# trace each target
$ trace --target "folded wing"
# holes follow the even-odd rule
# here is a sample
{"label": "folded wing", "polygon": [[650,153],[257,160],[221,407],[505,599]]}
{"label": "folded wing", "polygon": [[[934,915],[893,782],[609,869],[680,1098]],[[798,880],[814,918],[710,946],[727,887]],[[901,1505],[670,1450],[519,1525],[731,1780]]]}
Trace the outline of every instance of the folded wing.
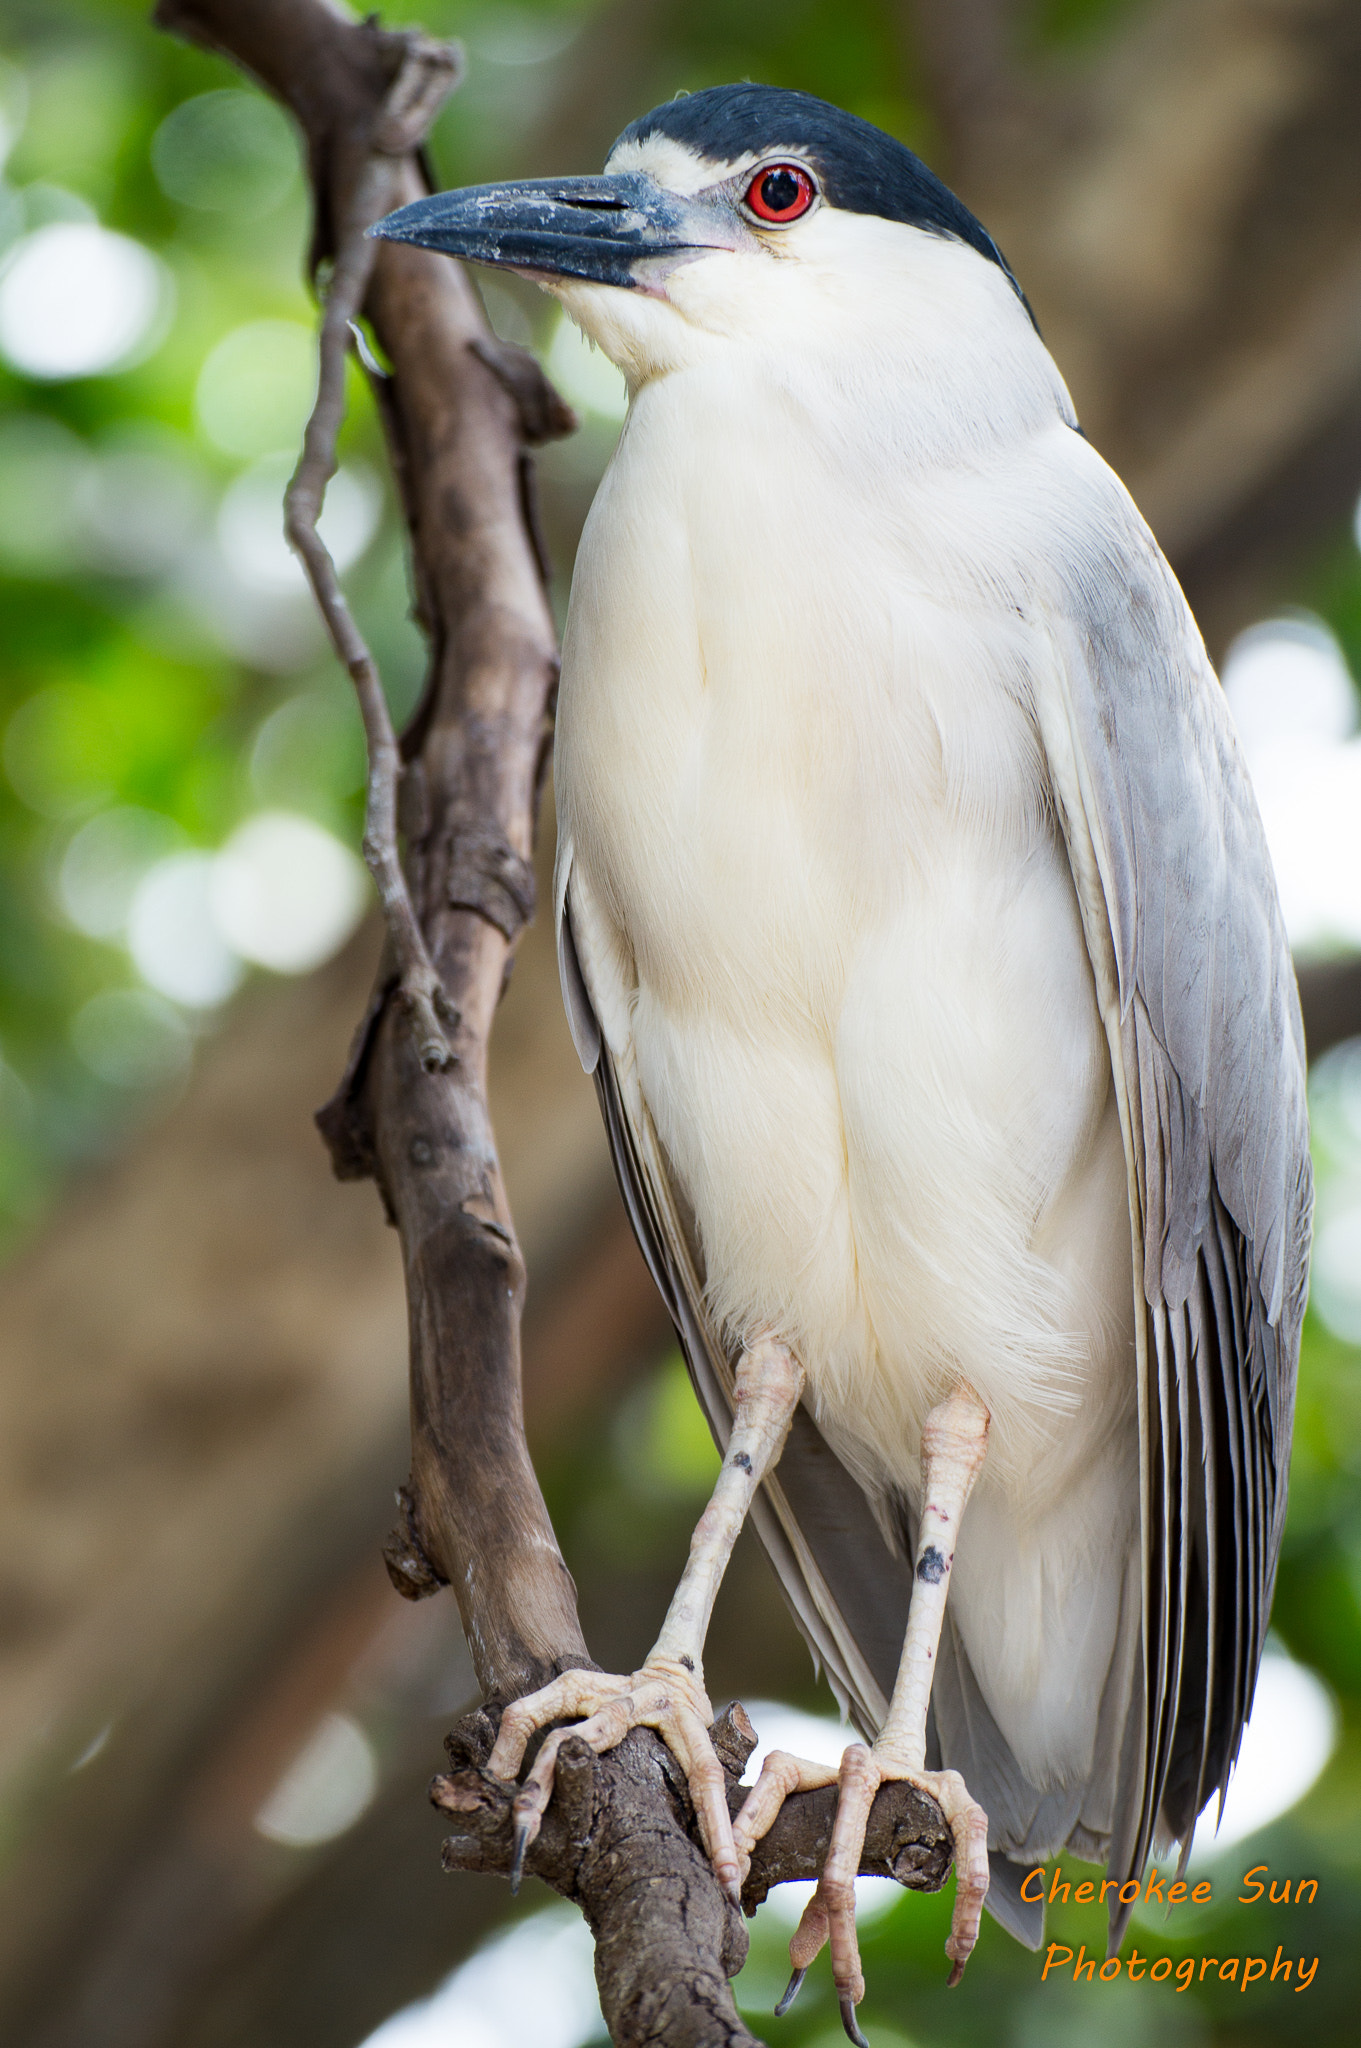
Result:
{"label": "folded wing", "polygon": [[1158,1831],[1188,1846],[1197,1814],[1216,1790],[1223,1794],[1249,1709],[1266,1630],[1282,1533],[1311,1209],[1302,1030],[1295,982],[1261,824],[1226,706],[1179,588],[1133,507],[1106,472],[1105,517],[1073,553],[1070,587],[1044,620],[1053,662],[1035,680],[1035,711],[1080,902],[1120,1100],[1130,1187],[1139,1353],[1143,1554],[1143,1660],[1130,1709],[1141,1725],[1123,1752],[1110,1853],[1112,1875],[1140,1872]]}

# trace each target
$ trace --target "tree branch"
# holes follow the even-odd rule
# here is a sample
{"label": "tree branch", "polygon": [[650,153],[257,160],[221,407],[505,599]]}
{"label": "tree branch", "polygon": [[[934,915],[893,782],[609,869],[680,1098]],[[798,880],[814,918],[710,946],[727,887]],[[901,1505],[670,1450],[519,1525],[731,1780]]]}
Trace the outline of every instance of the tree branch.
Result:
{"label": "tree branch", "polygon": [[[466,1821],[449,1861],[503,1869],[507,1790],[480,1773],[501,1704],[589,1660],[571,1585],[527,1451],[520,1398],[520,1318],[525,1276],[500,1172],[485,1094],[488,1036],[515,942],[533,907],[532,839],[551,726],[557,653],[532,526],[527,446],[575,424],[531,358],[493,337],[458,265],[412,245],[362,240],[371,220],[430,189],[417,146],[436,96],[453,82],[454,58],[419,36],[354,22],[326,0],[160,0],[159,23],[235,58],[290,108],[306,135],[317,209],[312,264],[334,259],[322,328],[320,392],[289,501],[289,535],[303,557],[333,640],[356,682],[370,745],[369,850],[389,921],[390,953],[337,1095],[318,1116],[341,1177],[374,1176],[402,1241],[411,1339],[412,1474],[387,1562],[396,1588],[410,1598],[453,1585],[487,1707],[452,1738],[456,1773],[437,1790]],[[723,1897],[700,1844],[683,1777],[661,1741],[641,1729],[598,1760],[572,1749],[531,1867],[583,1908],[595,1935],[602,2002],[615,2042],[733,2048],[752,2043],[727,1986],[747,1950],[741,1919]],[[411,533],[418,612],[432,645],[426,693],[405,738],[398,804],[395,745],[377,675],[315,528],[339,428],[348,324],[362,308],[392,368],[374,383]],[[918,1888],[944,1882],[949,1837],[934,1805],[893,1786],[875,1807],[873,1868],[900,1868]],[[751,1906],[770,1884],[814,1871],[831,1822],[826,1793],[793,1801],[751,1877]],[[397,820],[407,840],[406,871],[397,863]],[[404,1029],[399,991],[418,1024]]]}
{"label": "tree branch", "polygon": [[336,440],[344,414],[346,361],[354,325],[364,303],[376,253],[366,231],[391,208],[392,159],[409,155],[423,142],[430,123],[459,79],[462,58],[455,47],[412,37],[385,102],[341,235],[320,329],[318,394],[305,431],[302,453],[285,498],[285,534],[301,559],[336,651],[354,682],[366,736],[368,777],[364,852],[378,892],[397,969],[397,990],[411,1014],[422,1066],[430,1070],[447,1068],[453,1058],[442,1025],[458,1023],[425,946],[400,861],[396,815],[400,761],[388,706],[376,665],[345,600],[332,559],[317,529],[326,489],[336,470]]}

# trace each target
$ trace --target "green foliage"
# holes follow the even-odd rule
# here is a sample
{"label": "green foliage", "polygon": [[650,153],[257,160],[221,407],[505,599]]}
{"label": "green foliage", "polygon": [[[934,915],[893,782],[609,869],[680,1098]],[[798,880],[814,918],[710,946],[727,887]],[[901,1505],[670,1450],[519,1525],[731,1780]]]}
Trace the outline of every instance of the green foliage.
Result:
{"label": "green foliage", "polygon": [[[9,8],[0,113],[10,150],[0,191],[0,264],[23,254],[26,235],[53,224],[97,221],[153,254],[163,305],[129,360],[84,375],[44,375],[0,347],[0,598],[6,657],[0,679],[0,853],[6,907],[0,949],[0,1243],[33,1226],[69,1166],[103,1150],[184,1074],[184,1046],[213,1020],[211,1006],[167,1024],[164,1002],[142,987],[119,924],[97,934],[73,919],[61,883],[69,845],[87,822],[130,806],[153,821],[154,851],[219,847],[239,822],[264,806],[300,812],[357,844],[363,772],[358,721],[302,591],[288,586],[278,501],[313,389],[313,306],[303,278],[308,212],[295,137],[284,115],[226,64],[153,32],[142,8],[72,3]],[[359,375],[342,451],[373,532],[349,573],[352,598],[381,652],[399,716],[418,690],[422,649],[406,617],[405,573],[377,426]]]}

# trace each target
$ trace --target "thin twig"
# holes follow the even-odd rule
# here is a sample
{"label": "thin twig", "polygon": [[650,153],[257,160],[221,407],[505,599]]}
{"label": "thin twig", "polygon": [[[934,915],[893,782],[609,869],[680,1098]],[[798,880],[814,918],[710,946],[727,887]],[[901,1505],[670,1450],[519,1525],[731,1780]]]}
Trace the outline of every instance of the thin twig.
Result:
{"label": "thin twig", "polygon": [[402,761],[377,665],[342,592],[333,560],[317,529],[326,490],[337,468],[337,438],[344,416],[347,355],[373,267],[376,249],[366,232],[387,209],[390,184],[385,158],[402,155],[419,145],[433,116],[458,79],[462,61],[454,48],[413,36],[375,128],[374,149],[357,183],[353,205],[341,236],[320,321],[318,392],[305,432],[301,456],[285,496],[285,535],[302,562],[336,652],[353,679],[366,737],[368,767],[364,855],[378,892],[396,963],[397,989],[409,1013],[422,1066],[427,1072],[449,1068],[455,1057],[443,1026],[456,1029],[460,1020],[433,963],[413,905],[400,857],[397,806]]}

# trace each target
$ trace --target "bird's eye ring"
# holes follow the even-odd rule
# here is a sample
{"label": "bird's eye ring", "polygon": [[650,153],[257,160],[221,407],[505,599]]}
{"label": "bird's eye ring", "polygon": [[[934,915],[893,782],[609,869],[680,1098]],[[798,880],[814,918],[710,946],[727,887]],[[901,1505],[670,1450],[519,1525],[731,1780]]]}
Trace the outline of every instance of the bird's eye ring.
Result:
{"label": "bird's eye ring", "polygon": [[791,223],[807,213],[817,193],[812,178],[803,167],[790,162],[764,165],[754,176],[745,194],[745,204],[759,220],[778,225]]}

